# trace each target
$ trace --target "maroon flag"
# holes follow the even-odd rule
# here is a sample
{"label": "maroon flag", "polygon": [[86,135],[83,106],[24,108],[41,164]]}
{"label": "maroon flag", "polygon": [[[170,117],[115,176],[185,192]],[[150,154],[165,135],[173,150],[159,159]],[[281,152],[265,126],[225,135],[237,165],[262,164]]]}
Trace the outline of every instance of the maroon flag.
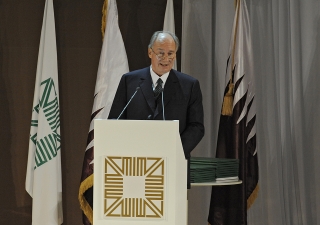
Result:
{"label": "maroon flag", "polygon": [[242,225],[247,224],[247,210],[253,203],[257,196],[258,190],[258,164],[256,144],[256,115],[255,92],[255,87],[251,41],[250,26],[249,18],[245,0],[237,0],[237,4],[230,45],[230,54],[227,63],[226,77],[227,82],[219,125],[216,158],[234,158],[239,159],[239,178],[243,184],[215,187],[212,188],[210,207],[209,211],[208,222],[213,225]]}
{"label": "maroon flag", "polygon": [[103,43],[98,70],[94,98],[94,103],[92,111],[90,127],[87,142],[87,147],[85,153],[82,171],[81,181],[79,189],[79,193],[78,197],[81,208],[83,212],[83,224],[88,225],[92,224],[93,214],[93,193],[94,143],[94,134],[93,119],[107,119],[121,76],[129,71],[127,57],[123,41],[118,24],[118,15],[116,3],[116,0],[106,0],[104,6],[107,10],[106,17],[105,16],[106,22]]}

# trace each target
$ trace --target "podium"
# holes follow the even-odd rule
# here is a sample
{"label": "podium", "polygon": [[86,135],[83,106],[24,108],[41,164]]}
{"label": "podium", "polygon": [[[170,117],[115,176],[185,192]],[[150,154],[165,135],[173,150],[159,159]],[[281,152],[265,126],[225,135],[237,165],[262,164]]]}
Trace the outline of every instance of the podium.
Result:
{"label": "podium", "polygon": [[179,134],[179,121],[135,120],[94,120],[94,146],[94,188],[93,225],[187,225],[187,161],[185,158]]}

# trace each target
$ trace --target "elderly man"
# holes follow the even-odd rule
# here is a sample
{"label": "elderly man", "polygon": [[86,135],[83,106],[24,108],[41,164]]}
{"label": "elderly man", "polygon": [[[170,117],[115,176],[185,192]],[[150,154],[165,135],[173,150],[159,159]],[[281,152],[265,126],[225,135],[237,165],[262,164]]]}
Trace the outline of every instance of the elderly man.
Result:
{"label": "elderly man", "polygon": [[[109,119],[113,119],[117,118],[121,119],[142,120],[150,119],[157,120],[179,120],[179,131],[186,159],[189,161],[191,152],[201,140],[204,134],[203,115],[202,96],[199,82],[195,78],[172,69],[179,46],[179,40],[173,33],[165,31],[157,31],[152,35],[148,49],[148,53],[152,66],[124,74],[121,79],[109,114]],[[123,110],[133,95],[134,96],[127,108]],[[188,188],[190,187],[189,176],[188,177]]]}

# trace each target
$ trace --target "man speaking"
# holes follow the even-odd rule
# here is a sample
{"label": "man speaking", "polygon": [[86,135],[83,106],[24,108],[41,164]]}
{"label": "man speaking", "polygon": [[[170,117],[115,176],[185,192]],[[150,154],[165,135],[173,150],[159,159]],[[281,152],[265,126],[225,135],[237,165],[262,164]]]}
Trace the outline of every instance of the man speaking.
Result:
{"label": "man speaking", "polygon": [[[157,31],[152,35],[148,48],[148,53],[152,66],[124,74],[121,79],[109,114],[109,119],[152,120],[179,120],[179,131],[186,159],[189,161],[191,152],[201,140],[204,134],[203,115],[202,94],[198,80],[188,75],[172,69],[176,57],[176,53],[179,47],[179,41],[175,34],[165,31]],[[190,180],[188,174],[188,188],[190,188]]]}

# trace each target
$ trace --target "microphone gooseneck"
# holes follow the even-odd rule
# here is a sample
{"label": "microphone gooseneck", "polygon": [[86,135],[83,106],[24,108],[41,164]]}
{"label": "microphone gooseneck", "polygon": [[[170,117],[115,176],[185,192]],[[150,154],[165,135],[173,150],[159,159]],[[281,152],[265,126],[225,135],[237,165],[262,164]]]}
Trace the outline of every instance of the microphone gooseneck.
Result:
{"label": "microphone gooseneck", "polygon": [[130,103],[131,101],[134,97],[140,88],[141,87],[137,87],[135,92],[134,93],[131,97],[130,99],[126,105],[123,109],[119,116],[118,116],[117,120],[119,120],[119,119],[122,115],[123,113],[126,109]]}
{"label": "microphone gooseneck", "polygon": [[164,92],[163,94],[164,90],[163,87],[161,91],[162,99],[162,108],[163,120],[165,120],[164,106]]}

